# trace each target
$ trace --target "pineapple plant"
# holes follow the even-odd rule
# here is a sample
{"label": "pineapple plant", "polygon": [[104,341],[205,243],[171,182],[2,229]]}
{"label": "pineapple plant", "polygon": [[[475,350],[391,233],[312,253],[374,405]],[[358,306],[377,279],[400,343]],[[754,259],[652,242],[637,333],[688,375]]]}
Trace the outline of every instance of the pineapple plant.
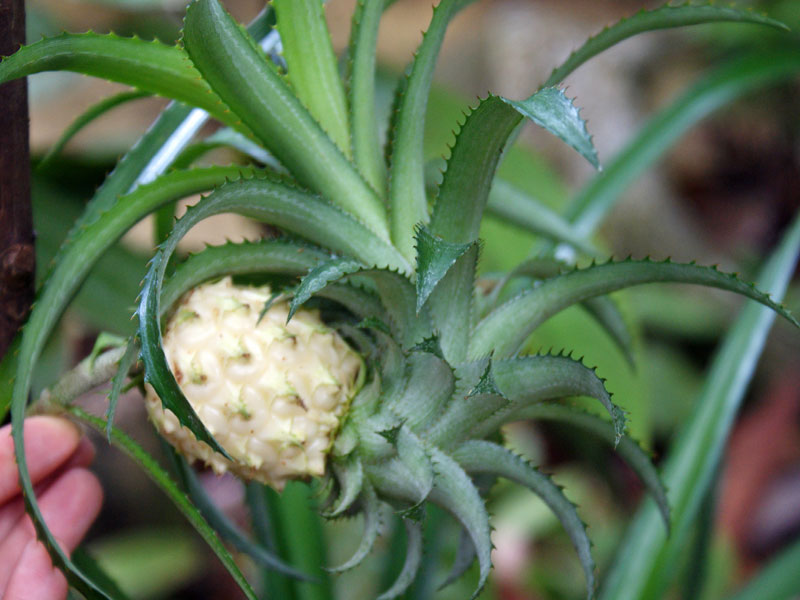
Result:
{"label": "pineapple plant", "polygon": [[[559,85],[569,73],[613,44],[645,31],[709,22],[734,21],[781,28],[781,23],[747,10],[691,4],[642,11],[601,32],[576,51],[529,97],[521,101],[489,94],[464,116],[440,177],[432,176],[422,152],[426,105],[436,58],[449,22],[469,0],[442,0],[396,93],[384,149],[376,122],[375,44],[385,0],[358,1],[342,78],[319,0],[280,0],[246,29],[234,21],[217,0],[194,0],[187,8],[181,42],[175,46],[112,35],[66,34],[26,46],[0,63],[0,82],[51,69],[66,69],[117,81],[175,100],[97,192],[60,251],[14,353],[3,364],[16,375],[8,391],[21,482],[29,512],[55,563],[86,598],[114,596],[61,551],[42,520],[26,467],[21,430],[35,362],[68,301],[101,253],[138,221],[153,211],[169,219],[178,198],[209,192],[165,233],[148,267],[137,303],[137,333],[124,344],[89,360],[50,391],[48,404],[104,430],[160,482],[218,553],[248,598],[257,596],[211,528],[151,458],[113,424],[115,404],[127,376],[141,368],[149,413],[161,434],[188,458],[281,489],[289,479],[321,478],[326,518],[364,515],[364,538],[352,557],[331,571],[354,569],[373,550],[385,506],[401,517],[407,530],[407,552],[399,574],[380,599],[403,596],[422,565],[425,506],[432,502],[451,514],[465,531],[448,583],[478,562],[476,597],[491,573],[491,526],[484,500],[499,477],[532,489],[561,520],[580,560],[589,598],[598,586],[589,538],[576,508],[549,477],[502,443],[502,426],[517,420],[543,418],[564,422],[607,440],[634,469],[656,501],[664,535],[676,509],[652,462],[626,431],[626,418],[595,371],[567,353],[528,353],[525,341],[544,320],[570,306],[581,303],[624,351],[629,351],[624,318],[607,294],[636,284],[682,282],[721,288],[753,299],[797,325],[796,319],[766,292],[716,268],[643,259],[599,260],[590,235],[622,186],[652,158],[614,163],[563,217],[530,200],[489,199],[497,166],[522,125],[529,120],[557,136],[597,168],[601,164],[579,110]],[[686,127],[719,104],[748,90],[797,73],[800,65],[796,52],[748,56],[711,77],[647,131],[642,143],[653,158]],[[522,224],[544,240],[532,256],[501,277],[478,278],[479,227],[487,210]],[[177,243],[201,220],[220,213],[236,213],[277,227],[280,237],[215,246],[176,262]],[[232,145],[254,159],[248,165],[190,167],[200,150],[185,146],[206,115],[223,124],[212,144]],[[779,297],[800,243],[800,225],[795,222],[764,274],[762,285]],[[105,422],[68,404],[77,393],[114,376]],[[551,401],[573,396],[594,398],[606,418]],[[266,280],[270,286],[237,284],[230,277]],[[677,519],[691,520],[692,511],[680,503]],[[590,265],[577,267],[578,257],[592,257]],[[670,491],[685,493],[690,481]]]}

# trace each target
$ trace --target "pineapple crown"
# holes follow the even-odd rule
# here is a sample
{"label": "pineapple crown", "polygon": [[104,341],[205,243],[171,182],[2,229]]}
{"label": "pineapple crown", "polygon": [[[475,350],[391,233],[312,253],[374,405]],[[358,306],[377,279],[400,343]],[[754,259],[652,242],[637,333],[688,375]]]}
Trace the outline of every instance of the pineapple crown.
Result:
{"label": "pineapple crown", "polygon": [[[330,452],[324,513],[331,518],[362,511],[366,519],[363,541],[353,557],[333,571],[353,568],[368,554],[378,534],[382,505],[388,504],[404,518],[409,548],[401,574],[381,598],[399,597],[411,584],[422,559],[421,509],[427,501],[440,505],[458,520],[466,534],[448,583],[477,559],[480,573],[476,596],[490,573],[492,548],[483,481],[507,478],[536,492],[562,521],[582,562],[589,598],[595,593],[595,570],[586,530],[572,503],[546,475],[499,443],[497,432],[504,423],[531,418],[562,421],[608,440],[643,479],[669,524],[667,497],[652,463],[625,431],[625,417],[594,370],[568,354],[525,354],[527,337],[547,318],[568,307],[580,303],[629,355],[631,334],[609,292],[654,281],[692,283],[733,291],[764,304],[798,325],[786,310],[757,288],[713,267],[630,259],[577,266],[557,259],[556,246],[594,255],[588,236],[631,174],[611,165],[588,200],[582,197],[565,219],[520,194],[490,194],[498,165],[526,119],[556,135],[598,169],[599,159],[578,108],[559,85],[568,74],[601,51],[630,36],[650,30],[712,21],[734,21],[783,26],[759,14],[722,7],[685,5],[640,12],[592,38],[554,71],[544,86],[523,101],[489,94],[464,116],[439,183],[426,179],[423,140],[426,106],[436,58],[449,22],[470,0],[441,0],[396,96],[384,154],[375,121],[375,44],[384,1],[359,0],[354,15],[344,83],[340,78],[320,0],[274,0],[286,72],[252,39],[265,33],[266,16],[245,30],[214,0],[194,0],[187,10],[180,46],[108,35],[64,35],[28,46],[0,63],[0,81],[58,67],[106,77],[198,107],[227,126],[217,138],[277,168],[215,167],[174,170],[131,190],[122,165],[101,189],[63,247],[30,320],[20,350],[12,413],[19,421],[30,386],[30,369],[68,298],[100,254],[141,217],[186,195],[213,190],[177,221],[151,260],[138,302],[138,332],[130,341],[113,383],[108,423],[110,433],[116,397],[139,354],[145,379],[177,421],[217,453],[230,458],[188,402],[169,367],[162,345],[162,314],[186,291],[214,277],[260,274],[292,276],[288,320],[313,296],[346,309],[338,328],[366,359],[366,383],[355,396]],[[546,240],[537,253],[502,278],[475,283],[480,251],[479,229],[486,210],[525,225]],[[230,211],[279,227],[285,237],[213,247],[187,258],[167,277],[178,242],[199,220]],[[799,60],[778,55],[742,61],[734,69],[776,78],[796,72]],[[103,594],[52,543],[52,555],[80,591]],[[547,401],[569,396],[594,397],[610,420]],[[23,452],[20,462],[22,484],[41,537],[50,540],[30,487]],[[178,104],[165,111],[152,135],[174,131],[189,112]],[[188,150],[172,164],[189,165],[199,153]],[[121,56],[129,61],[127,69],[115,68]],[[735,67],[716,76],[721,83]]]}

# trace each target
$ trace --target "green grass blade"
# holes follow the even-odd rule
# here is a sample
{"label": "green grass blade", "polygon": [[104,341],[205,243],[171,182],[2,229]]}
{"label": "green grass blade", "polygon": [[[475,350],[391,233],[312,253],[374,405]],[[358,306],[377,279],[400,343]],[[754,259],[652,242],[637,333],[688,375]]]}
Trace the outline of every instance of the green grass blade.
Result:
{"label": "green grass blade", "polygon": [[92,106],[74,120],[42,158],[37,167],[38,171],[46,168],[51,161],[61,152],[64,147],[76,134],[93,121],[116,107],[133,100],[148,97],[150,93],[140,90],[134,90],[113,95],[102,100]]}
{"label": "green grass blade", "polygon": [[789,77],[800,71],[800,53],[795,50],[785,50],[749,55],[732,61],[705,76],[679,98],[652,118],[616,157],[577,194],[565,216],[571,221],[578,236],[586,238],[596,229],[626,189],[642,172],[653,164],[684,132],[710,113],[746,93]]}
{"label": "green grass blade", "polygon": [[112,34],[101,35],[93,33],[75,34],[65,33],[52,38],[47,38],[23,47],[0,63],[0,84],[13,79],[49,70],[69,70],[126,84],[146,92],[152,93],[202,108],[229,125],[234,126],[239,122],[225,107],[194,68],[183,50],[175,46],[168,46],[157,41],[147,42],[137,38],[125,38]]}
{"label": "green grass blade", "polygon": [[211,86],[275,157],[290,170],[300,183],[313,189],[363,222],[381,238],[389,240],[386,212],[382,202],[350,162],[323,130],[251,39],[232,19],[216,0],[197,0],[188,7],[182,41],[193,62]]}
{"label": "green grass blade", "polygon": [[[214,552],[239,586],[241,590],[249,600],[258,600],[256,595],[239,569],[231,555],[200,512],[190,501],[164,469],[128,435],[114,427],[112,431],[112,443],[130,457],[166,495],[187,519]],[[67,406],[62,408],[100,433],[104,433],[106,429],[106,421],[87,413],[78,406]]]}
{"label": "green grass blade", "polygon": [[798,326],[798,322],[787,310],[750,284],[743,282],[734,275],[721,272],[714,267],[702,267],[692,264],[674,263],[668,260],[663,262],[639,261],[629,259],[621,262],[611,262],[573,271],[544,281],[538,287],[523,292],[495,309],[478,324],[475,330],[470,348],[470,356],[474,358],[485,356],[492,352],[499,358],[510,356],[518,350],[530,334],[544,321],[561,310],[576,303],[635,285],[662,282],[689,283],[714,287],[737,293],[762,303]]}
{"label": "green grass blade", "polygon": [[754,576],[739,592],[732,596],[728,600],[787,600],[797,596],[800,591],[800,571],[797,567],[800,562],[800,540],[797,540],[779,553],[766,564],[759,573]]}
{"label": "green grass blade", "polygon": [[323,4],[320,0],[274,0],[273,5],[277,18],[277,28],[281,36],[283,55],[288,67],[288,78],[297,97],[346,156],[351,157],[348,111],[343,87],[338,71],[338,65],[325,19]]}
{"label": "green grass blade", "polygon": [[427,103],[437,57],[449,22],[456,13],[474,0],[443,0],[434,9],[434,15],[416,54],[400,100],[392,132],[389,200],[391,220],[391,236],[394,243],[410,261],[414,255],[413,243],[414,227],[419,223],[428,223],[427,201],[425,192],[423,144]]}
{"label": "green grass blade", "polygon": [[[658,521],[659,517],[655,506],[649,502],[643,505],[628,531],[603,588],[601,597],[610,600],[646,599],[660,596],[685,542],[702,500],[711,482],[732,425],[764,345],[767,334],[774,318],[774,312],[749,302],[743,310],[718,351],[694,412],[677,439],[663,469],[663,476],[672,510],[673,530],[668,539]],[[759,284],[776,298],[781,298],[794,270],[800,250],[800,218],[796,218],[758,276]]]}
{"label": "green grass blade", "polygon": [[375,65],[377,40],[380,18],[385,7],[385,0],[359,0],[353,14],[348,55],[348,70],[347,85],[352,135],[353,158],[362,175],[373,188],[383,197],[386,193],[386,167],[379,139],[379,130],[376,113]]}
{"label": "green grass blade", "polygon": [[788,30],[784,24],[752,11],[712,5],[692,5],[688,3],[678,6],[665,5],[653,10],[641,10],[633,16],[623,19],[614,25],[606,28],[597,35],[592,37],[580,48],[572,53],[562,65],[554,69],[544,86],[553,86],[558,84],[573,71],[593,57],[614,45],[632,36],[649,31],[713,22],[740,22],[767,25]]}

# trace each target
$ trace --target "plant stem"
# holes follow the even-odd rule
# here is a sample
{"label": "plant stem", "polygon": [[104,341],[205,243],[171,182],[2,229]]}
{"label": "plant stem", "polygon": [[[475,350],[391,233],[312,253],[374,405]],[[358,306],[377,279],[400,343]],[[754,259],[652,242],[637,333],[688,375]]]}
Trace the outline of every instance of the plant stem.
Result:
{"label": "plant stem", "polygon": [[[0,192],[0,297],[0,358],[5,353],[30,308],[34,293],[35,254],[30,193],[27,87],[26,79],[22,78],[0,86],[0,106],[4,107],[0,113],[0,176],[3,182]],[[24,0],[11,0],[0,4],[0,57],[12,54],[25,41],[25,19]]]}

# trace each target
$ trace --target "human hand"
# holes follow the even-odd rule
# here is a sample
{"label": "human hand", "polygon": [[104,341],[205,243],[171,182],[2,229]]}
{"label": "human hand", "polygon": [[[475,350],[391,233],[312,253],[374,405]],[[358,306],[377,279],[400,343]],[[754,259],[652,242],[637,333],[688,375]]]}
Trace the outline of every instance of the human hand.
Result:
{"label": "human hand", "polygon": [[[64,551],[70,553],[78,544],[99,512],[102,501],[102,490],[96,477],[85,468],[94,458],[94,448],[73,423],[54,417],[38,416],[26,419],[24,426],[24,439],[27,462],[44,520]],[[67,596],[67,583],[63,574],[53,567],[48,554],[43,545],[37,541],[31,520],[25,513],[18,483],[18,475],[10,426],[0,427],[0,597],[4,600],[64,600]]]}

